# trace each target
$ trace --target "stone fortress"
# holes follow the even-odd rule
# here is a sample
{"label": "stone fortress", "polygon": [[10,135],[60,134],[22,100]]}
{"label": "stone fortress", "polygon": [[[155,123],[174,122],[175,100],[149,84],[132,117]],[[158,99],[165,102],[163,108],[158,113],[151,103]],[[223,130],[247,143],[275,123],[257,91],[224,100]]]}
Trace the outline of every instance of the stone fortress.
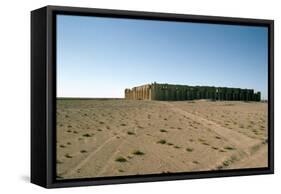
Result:
{"label": "stone fortress", "polygon": [[174,101],[192,100],[201,99],[205,99],[225,101],[261,101],[261,93],[257,92],[255,93],[253,89],[230,88],[226,87],[202,86],[175,85],[173,84],[163,84],[154,82],[154,83],[138,86],[131,89],[125,89],[125,99],[140,100],[151,100]]}

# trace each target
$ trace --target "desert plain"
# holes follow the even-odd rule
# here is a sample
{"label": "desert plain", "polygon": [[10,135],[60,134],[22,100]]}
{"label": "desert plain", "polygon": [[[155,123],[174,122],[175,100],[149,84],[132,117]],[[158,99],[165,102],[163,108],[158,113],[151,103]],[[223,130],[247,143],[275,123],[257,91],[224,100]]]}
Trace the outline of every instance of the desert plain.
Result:
{"label": "desert plain", "polygon": [[159,101],[112,99],[57,99],[57,145],[56,157],[57,179],[91,178],[98,177],[135,175],[217,170],[268,167],[268,129],[267,110],[268,106],[266,102],[218,101],[201,100],[187,101]]}

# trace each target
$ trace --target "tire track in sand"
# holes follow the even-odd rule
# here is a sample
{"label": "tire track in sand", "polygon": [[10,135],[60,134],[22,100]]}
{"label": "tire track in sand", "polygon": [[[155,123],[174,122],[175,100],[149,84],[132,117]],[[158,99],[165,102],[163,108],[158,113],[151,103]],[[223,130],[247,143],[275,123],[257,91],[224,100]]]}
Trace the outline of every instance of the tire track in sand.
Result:
{"label": "tire track in sand", "polygon": [[233,145],[237,148],[249,155],[251,154],[250,148],[255,145],[259,144],[259,140],[253,139],[247,136],[235,131],[228,128],[222,126],[214,122],[202,117],[198,115],[196,115],[181,109],[168,102],[164,102],[162,101],[160,102],[168,107],[173,111],[183,115],[187,117],[200,123],[200,124],[218,134],[219,134],[227,140]]}
{"label": "tire track in sand", "polygon": [[[179,172],[186,166],[182,164],[179,163],[181,163],[178,159],[174,158],[170,158],[169,156],[158,154],[157,152],[155,153],[151,156],[158,159],[155,159],[161,163],[158,164],[160,164],[159,168],[162,166],[171,166],[173,170],[171,171]],[[101,176],[102,174],[106,172],[113,159],[119,152],[119,150],[116,150],[107,161],[102,168],[97,174],[97,176]],[[129,142],[129,144],[133,144],[134,142],[133,140],[127,139],[121,143],[118,147],[119,148],[125,144],[123,143]],[[151,173],[159,173],[158,172],[156,169],[155,172],[152,171]],[[135,173],[133,173],[128,173],[128,175],[131,175]],[[141,134],[140,136],[145,136],[145,134]],[[169,153],[172,153],[172,151],[169,151]],[[136,129],[135,131],[137,131]],[[129,162],[130,164],[130,161]]]}
{"label": "tire track in sand", "polygon": [[[61,173],[61,176],[66,177],[72,177],[70,176],[78,172],[76,171],[80,169],[90,161],[91,161],[94,156],[110,143],[116,140],[119,145],[115,147],[115,150],[117,150],[119,148],[120,144],[124,143],[125,139],[122,138],[122,141],[121,139],[117,139],[115,138],[119,135],[113,135],[113,136],[106,140],[106,141],[93,151],[88,154],[85,158],[81,159],[81,161],[76,164],[71,170],[66,170],[65,172]],[[118,136],[124,136],[124,134],[120,135]],[[113,152],[115,153],[117,151]]]}

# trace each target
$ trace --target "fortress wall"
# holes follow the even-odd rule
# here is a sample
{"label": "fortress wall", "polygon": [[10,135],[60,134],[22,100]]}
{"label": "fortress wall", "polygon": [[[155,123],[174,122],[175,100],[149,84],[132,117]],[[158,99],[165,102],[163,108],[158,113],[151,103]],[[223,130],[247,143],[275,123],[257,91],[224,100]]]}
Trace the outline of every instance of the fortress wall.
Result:
{"label": "fortress wall", "polygon": [[144,86],[135,87],[131,89],[125,89],[125,99],[144,100],[151,100],[151,92],[152,94],[151,89],[151,85],[142,85]]}
{"label": "fortress wall", "polygon": [[153,100],[176,101],[188,100],[201,99],[222,100],[231,101],[261,101],[261,93],[259,92],[255,93],[253,89],[246,89],[234,88],[220,87],[198,86],[173,85],[168,84],[164,84],[152,83],[153,84],[148,84],[137,87],[130,89],[125,89],[125,99],[142,100]]}

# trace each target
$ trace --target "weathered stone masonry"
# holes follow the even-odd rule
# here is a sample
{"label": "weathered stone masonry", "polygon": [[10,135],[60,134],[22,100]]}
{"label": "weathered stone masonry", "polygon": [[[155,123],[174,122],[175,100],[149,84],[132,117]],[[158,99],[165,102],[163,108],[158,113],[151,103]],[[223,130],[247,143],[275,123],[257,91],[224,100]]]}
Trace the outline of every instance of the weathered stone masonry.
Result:
{"label": "weathered stone masonry", "polygon": [[253,89],[230,88],[224,87],[200,86],[177,85],[167,84],[160,84],[155,82],[153,83],[140,86],[129,89],[125,89],[125,99],[144,100],[152,100],[175,101],[190,100],[201,99],[222,100],[245,101],[261,101],[261,93],[257,92],[255,93]]}

